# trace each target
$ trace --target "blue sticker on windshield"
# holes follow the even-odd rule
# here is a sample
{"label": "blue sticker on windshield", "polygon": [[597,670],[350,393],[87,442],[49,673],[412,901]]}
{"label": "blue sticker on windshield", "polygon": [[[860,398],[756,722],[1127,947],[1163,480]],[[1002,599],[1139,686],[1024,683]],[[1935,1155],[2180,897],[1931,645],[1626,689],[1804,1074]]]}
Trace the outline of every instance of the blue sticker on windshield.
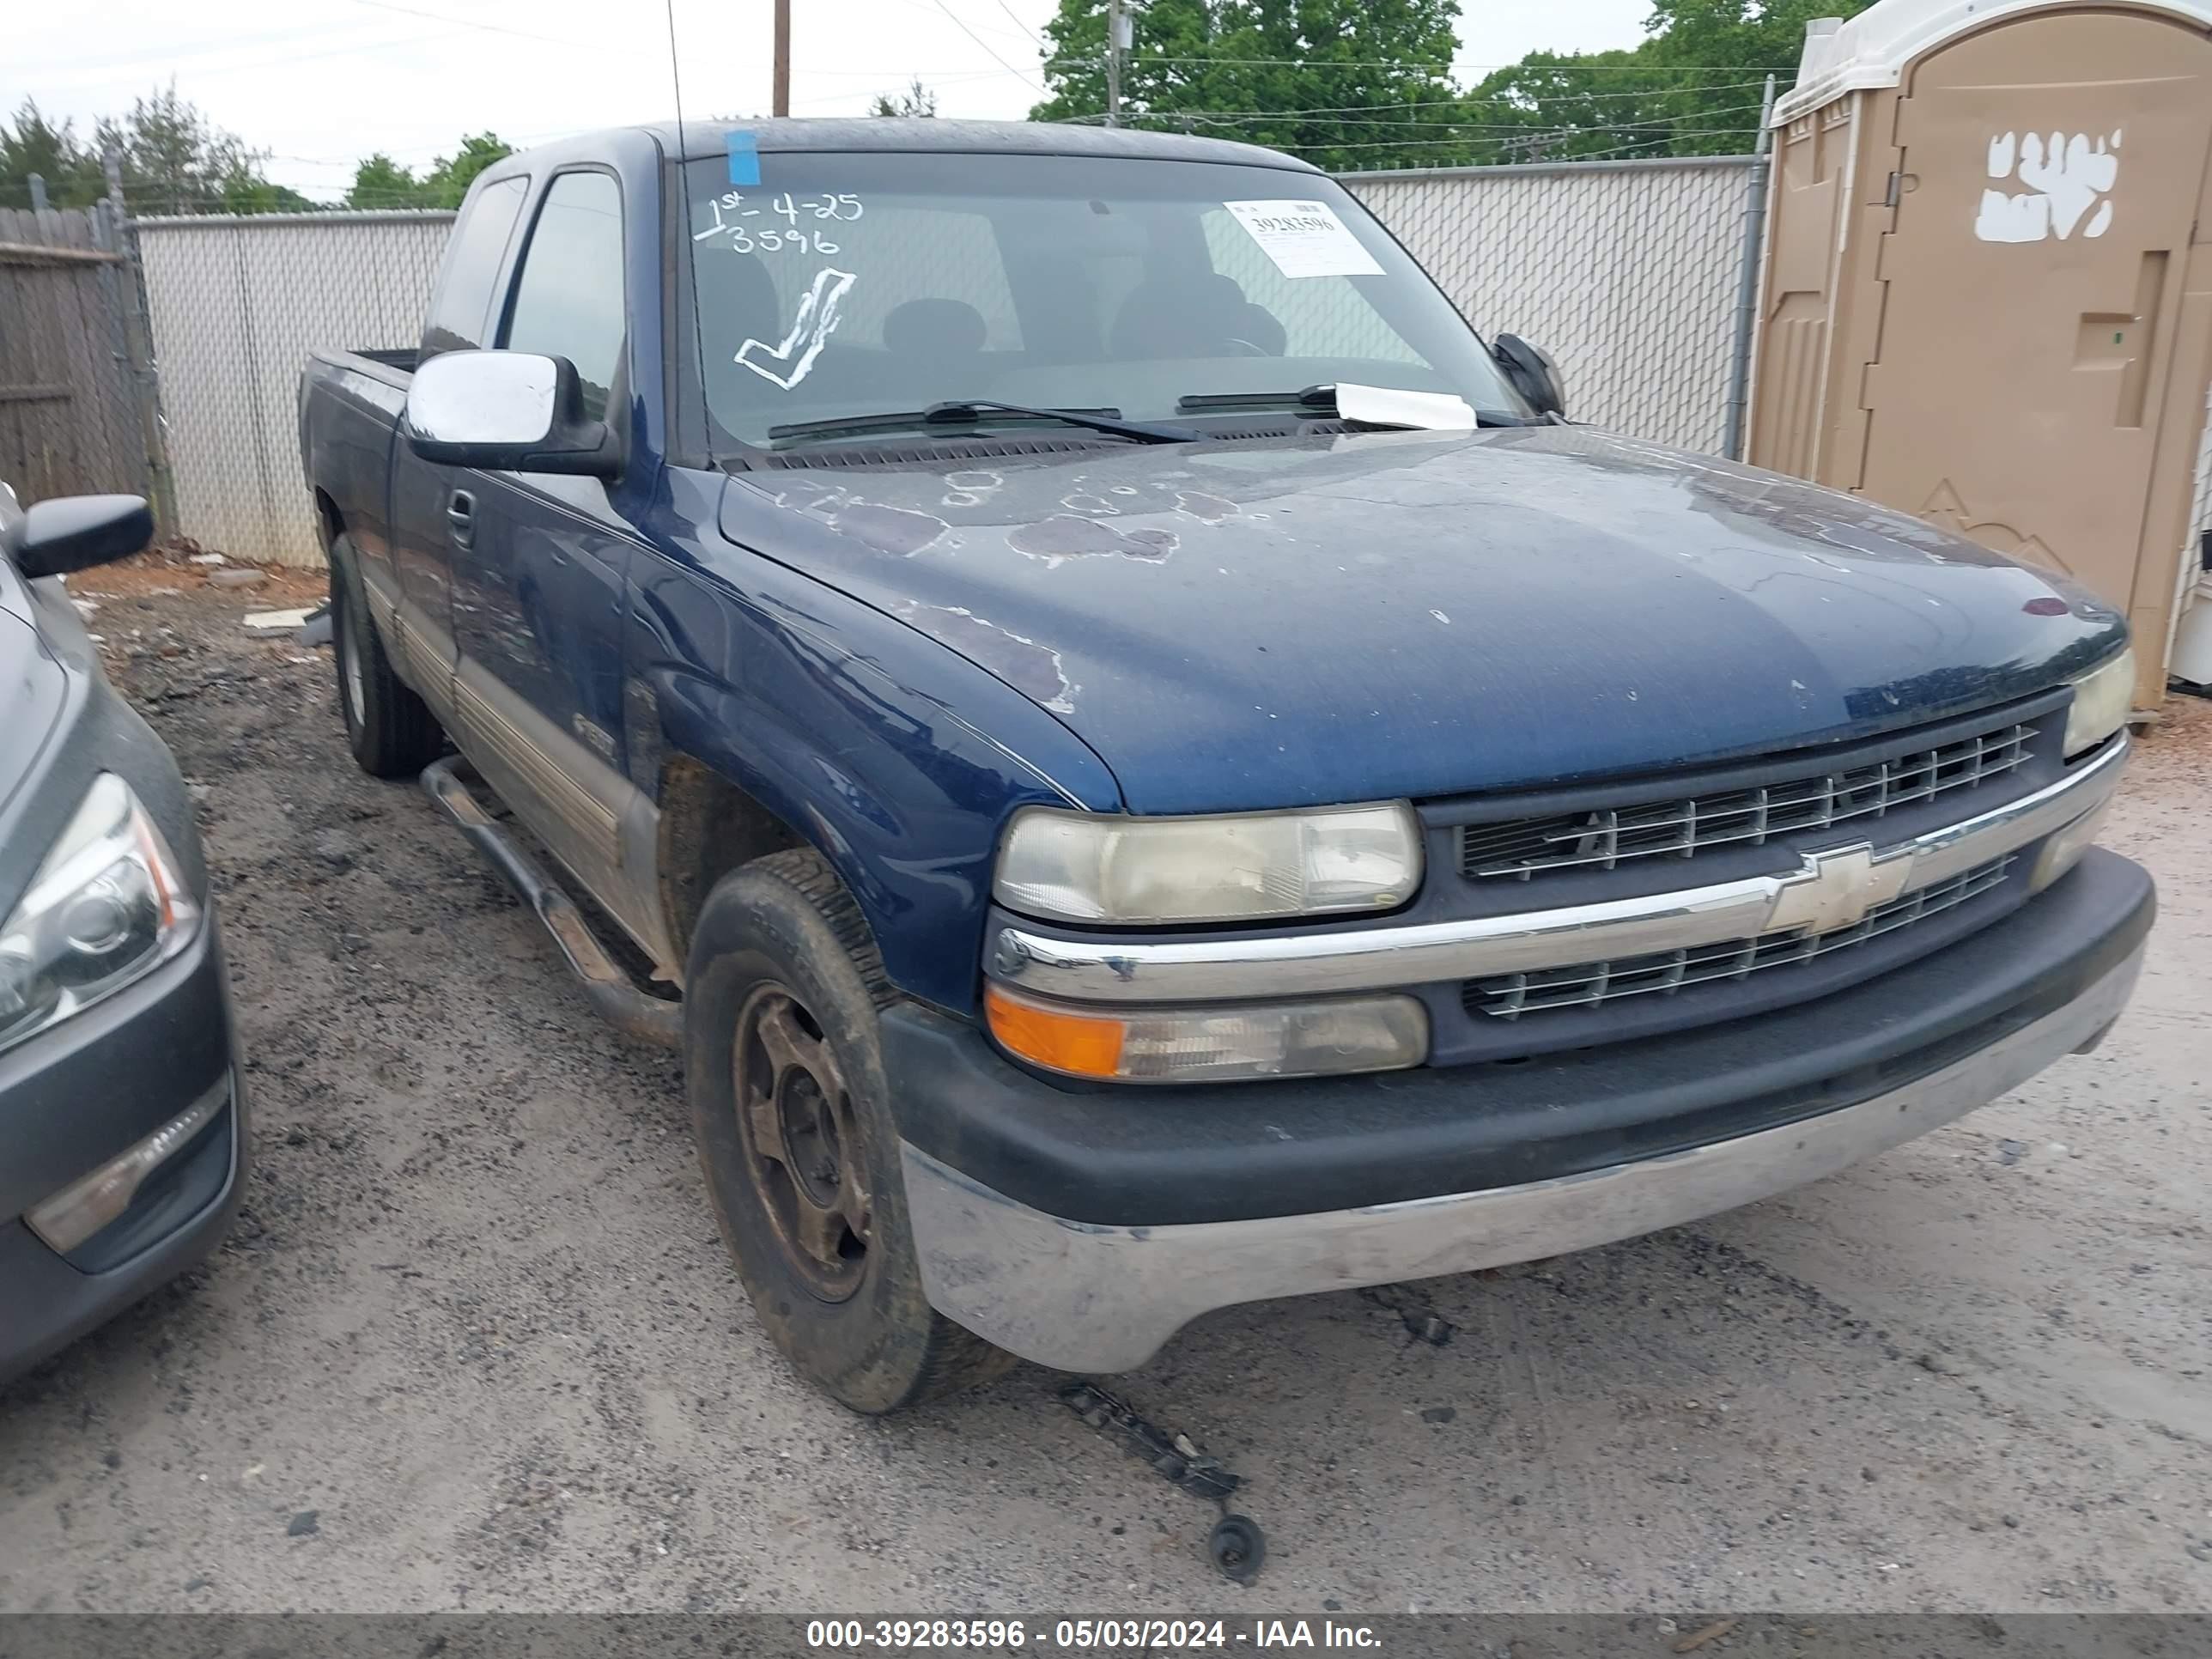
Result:
{"label": "blue sticker on windshield", "polygon": [[732,131],[726,136],[729,175],[729,182],[734,185],[757,185],[761,179],[757,135],[749,131]]}

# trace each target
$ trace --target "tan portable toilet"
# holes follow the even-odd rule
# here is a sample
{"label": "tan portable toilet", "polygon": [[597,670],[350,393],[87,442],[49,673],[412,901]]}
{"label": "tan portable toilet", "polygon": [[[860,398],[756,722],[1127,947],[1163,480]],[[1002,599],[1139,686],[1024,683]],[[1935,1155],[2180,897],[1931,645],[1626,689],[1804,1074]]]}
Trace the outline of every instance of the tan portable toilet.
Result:
{"label": "tan portable toilet", "polygon": [[2198,562],[2184,556],[2212,371],[2212,0],[1881,0],[1849,21],[1812,23],[1796,87],[1780,100],[1748,448],[1752,461],[1864,495],[2075,578],[2130,615],[2139,659],[2138,707],[2159,701],[2180,595]]}

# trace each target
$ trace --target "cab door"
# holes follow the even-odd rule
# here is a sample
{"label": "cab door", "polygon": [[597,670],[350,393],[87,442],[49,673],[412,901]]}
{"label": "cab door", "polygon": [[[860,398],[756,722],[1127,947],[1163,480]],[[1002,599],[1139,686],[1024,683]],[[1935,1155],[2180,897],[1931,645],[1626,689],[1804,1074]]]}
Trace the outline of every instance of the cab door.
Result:
{"label": "cab door", "polygon": [[[453,713],[453,683],[457,650],[451,592],[453,522],[447,514],[456,495],[473,491],[483,476],[423,460],[396,429],[391,435],[389,531],[386,546],[362,545],[362,575],[384,634],[410,683],[447,721]],[[514,175],[482,184],[465,205],[444,253],[417,363],[445,350],[472,349],[488,342],[496,321],[494,304],[528,191],[527,176]]]}
{"label": "cab door", "polygon": [[[616,502],[644,482],[501,472],[466,475],[446,502],[456,641],[455,725],[469,757],[543,841],[603,898],[619,884],[622,819],[637,794],[624,772],[622,632],[625,566],[638,538]],[[627,374],[623,191],[611,171],[586,166],[551,175],[528,231],[495,343],[501,348],[568,358],[577,368],[588,414],[626,429]]]}

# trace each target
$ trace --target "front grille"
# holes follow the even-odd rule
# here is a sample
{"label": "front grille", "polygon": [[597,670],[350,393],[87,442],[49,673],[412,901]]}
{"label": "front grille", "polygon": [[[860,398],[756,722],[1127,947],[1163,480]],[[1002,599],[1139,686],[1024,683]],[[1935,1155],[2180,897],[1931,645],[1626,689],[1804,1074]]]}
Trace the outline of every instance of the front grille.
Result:
{"label": "front grille", "polygon": [[1966,790],[2021,768],[2030,757],[2033,726],[2014,724],[1960,740],[1834,773],[1814,774],[1751,788],[1498,823],[1468,823],[1460,832],[1461,872],[1469,880],[1527,879],[1541,872],[1613,868],[1636,860],[1689,857],[1729,845],[1756,846],[1779,836],[1883,815],[1952,792]]}
{"label": "front grille", "polygon": [[2017,854],[2008,855],[1873,908],[1856,924],[1818,934],[1796,929],[1711,945],[1466,981],[1462,992],[1468,1012],[1509,1020],[1546,1012],[1599,1006],[1630,997],[1650,994],[1671,996],[1696,985],[1745,979],[1754,973],[1801,963],[1882,937],[1966,902],[2000,884]]}

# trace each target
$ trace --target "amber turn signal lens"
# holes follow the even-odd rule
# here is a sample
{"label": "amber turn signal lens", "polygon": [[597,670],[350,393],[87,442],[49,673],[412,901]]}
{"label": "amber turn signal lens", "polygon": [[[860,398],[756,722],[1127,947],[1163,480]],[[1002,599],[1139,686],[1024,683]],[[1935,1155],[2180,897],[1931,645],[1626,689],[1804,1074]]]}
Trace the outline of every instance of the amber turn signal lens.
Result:
{"label": "amber turn signal lens", "polygon": [[1042,1068],[1078,1077],[1136,1083],[1218,1082],[1388,1070],[1419,1065],[1427,1054],[1429,1030],[1425,1009],[1417,999],[1405,995],[1175,1009],[1140,1008],[1117,1014],[1093,1007],[1081,1009],[1030,998],[989,983],[984,991],[988,1022],[1001,1048]]}
{"label": "amber turn signal lens", "polygon": [[1018,1000],[992,985],[985,986],[985,1009],[994,1036],[1012,1054],[1048,1069],[1079,1076],[1109,1079],[1117,1076],[1127,1025],[1119,1018],[1075,1014]]}

